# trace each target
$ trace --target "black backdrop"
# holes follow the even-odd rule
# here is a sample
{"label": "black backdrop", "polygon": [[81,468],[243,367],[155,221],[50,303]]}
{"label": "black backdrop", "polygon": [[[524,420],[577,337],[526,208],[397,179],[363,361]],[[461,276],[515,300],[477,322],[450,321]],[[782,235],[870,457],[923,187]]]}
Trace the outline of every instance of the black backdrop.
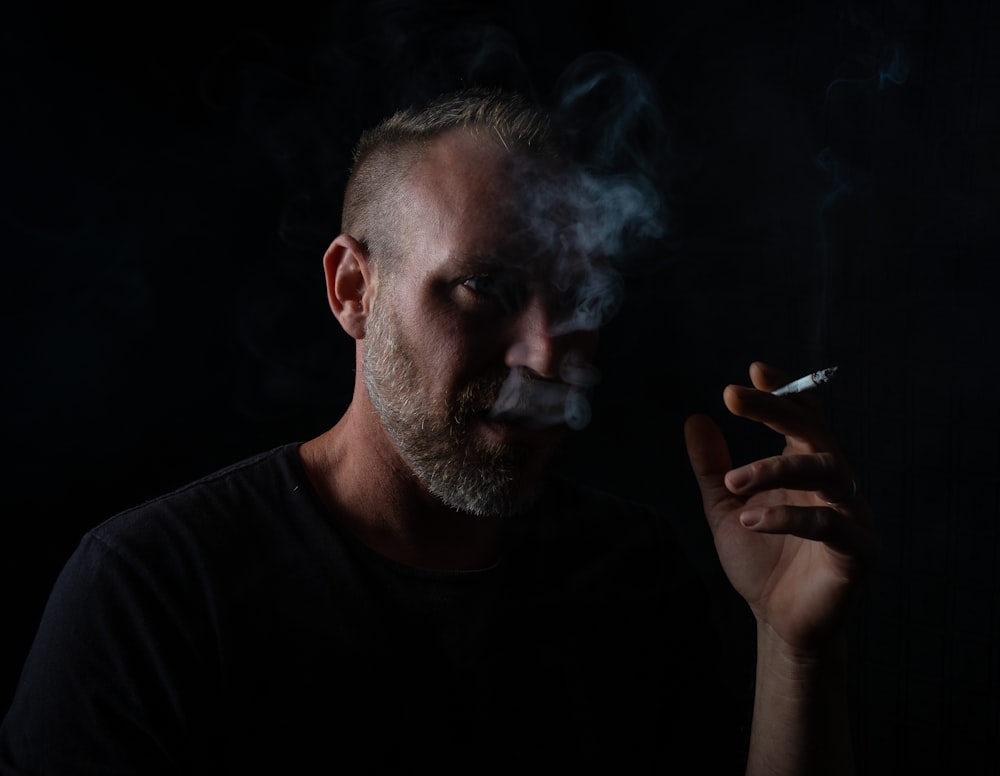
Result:
{"label": "black backdrop", "polygon": [[[749,360],[762,357],[799,374],[836,363],[841,371],[826,392],[828,411],[878,513],[883,551],[853,620],[853,700],[862,773],[989,773],[1000,767],[994,748],[1000,725],[996,314],[993,303],[1000,180],[1000,29],[997,8],[984,0],[660,3],[514,2],[490,4],[393,2],[219,6],[176,4],[107,10],[93,4],[26,4],[3,11],[2,165],[4,430],[2,568],[4,651],[0,689],[4,709],[52,581],[84,530],[112,513],[258,450],[326,429],[346,405],[353,374],[352,347],[326,309],[319,258],[337,229],[337,205],[351,147],[359,130],[398,105],[464,82],[505,84],[551,97],[580,62],[630,73],[619,85],[633,96],[645,82],[661,112],[643,145],[664,185],[672,227],[659,264],[631,278],[625,308],[606,331],[595,420],[568,448],[565,462],[593,480],[665,506],[721,598],[723,623],[744,635],[748,623],[720,580],[680,446],[680,422],[694,408],[718,415],[733,438],[738,459],[774,450],[772,438],[723,415],[721,388],[745,380]],[[589,108],[615,114],[607,93]]]}

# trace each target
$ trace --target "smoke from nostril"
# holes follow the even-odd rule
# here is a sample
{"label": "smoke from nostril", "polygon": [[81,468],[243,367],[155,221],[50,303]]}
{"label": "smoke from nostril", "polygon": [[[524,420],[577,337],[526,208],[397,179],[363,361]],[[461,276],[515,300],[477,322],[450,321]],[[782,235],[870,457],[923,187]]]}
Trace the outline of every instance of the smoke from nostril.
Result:
{"label": "smoke from nostril", "polygon": [[599,375],[595,367],[577,354],[569,353],[560,364],[560,381],[555,381],[529,377],[524,370],[518,369],[511,370],[500,389],[497,399],[489,414],[492,419],[518,423],[526,426],[540,428],[563,424],[574,430],[581,430],[591,422],[592,409],[585,392],[599,381]]}

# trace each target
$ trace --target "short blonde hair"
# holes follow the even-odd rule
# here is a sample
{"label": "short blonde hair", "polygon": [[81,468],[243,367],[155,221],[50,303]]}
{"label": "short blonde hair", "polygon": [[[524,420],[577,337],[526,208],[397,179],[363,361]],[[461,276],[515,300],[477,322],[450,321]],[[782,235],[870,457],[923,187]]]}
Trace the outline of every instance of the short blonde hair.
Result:
{"label": "short blonde hair", "polygon": [[450,130],[461,128],[474,133],[484,132],[501,141],[511,154],[555,158],[561,155],[563,146],[548,117],[520,94],[498,89],[473,87],[441,95],[427,103],[398,111],[362,134],[354,151],[353,163],[344,194],[341,231],[351,235],[365,247],[371,260],[389,271],[396,257],[403,192],[407,174],[419,159],[429,143]]}

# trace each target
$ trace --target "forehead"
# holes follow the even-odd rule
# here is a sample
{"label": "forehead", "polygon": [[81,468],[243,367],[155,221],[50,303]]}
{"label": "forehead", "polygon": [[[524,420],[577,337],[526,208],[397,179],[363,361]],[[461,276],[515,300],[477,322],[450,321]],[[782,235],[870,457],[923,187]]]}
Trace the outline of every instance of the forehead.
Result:
{"label": "forehead", "polygon": [[442,237],[458,230],[468,237],[477,232],[484,238],[498,230],[499,215],[512,209],[512,186],[508,172],[509,156],[498,142],[464,130],[454,130],[432,141],[413,169],[406,183],[410,228]]}
{"label": "forehead", "polygon": [[494,255],[526,262],[537,262],[567,243],[566,237],[579,220],[573,201],[571,177],[560,174],[552,161],[510,152],[499,138],[484,127],[475,132],[454,129],[430,143],[404,183],[404,227],[413,247],[433,245],[436,253]]}

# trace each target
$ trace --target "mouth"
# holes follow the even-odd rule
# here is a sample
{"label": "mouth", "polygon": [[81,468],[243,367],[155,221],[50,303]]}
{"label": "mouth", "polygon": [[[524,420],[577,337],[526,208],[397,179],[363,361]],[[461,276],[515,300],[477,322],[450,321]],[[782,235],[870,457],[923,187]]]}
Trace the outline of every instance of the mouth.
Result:
{"label": "mouth", "polygon": [[564,417],[562,412],[555,414],[544,414],[519,412],[515,408],[497,411],[490,411],[486,416],[488,421],[494,423],[514,426],[530,430],[541,430],[564,425]]}
{"label": "mouth", "polygon": [[565,382],[526,378],[520,371],[512,371],[502,386],[491,411],[491,418],[528,427],[567,426],[576,430],[583,427],[590,421],[590,406],[583,389]]}
{"label": "mouth", "polygon": [[479,419],[479,424],[484,428],[491,439],[502,444],[517,447],[550,448],[555,446],[568,429],[564,422],[544,417],[506,412],[498,413],[493,412],[483,414]]}

